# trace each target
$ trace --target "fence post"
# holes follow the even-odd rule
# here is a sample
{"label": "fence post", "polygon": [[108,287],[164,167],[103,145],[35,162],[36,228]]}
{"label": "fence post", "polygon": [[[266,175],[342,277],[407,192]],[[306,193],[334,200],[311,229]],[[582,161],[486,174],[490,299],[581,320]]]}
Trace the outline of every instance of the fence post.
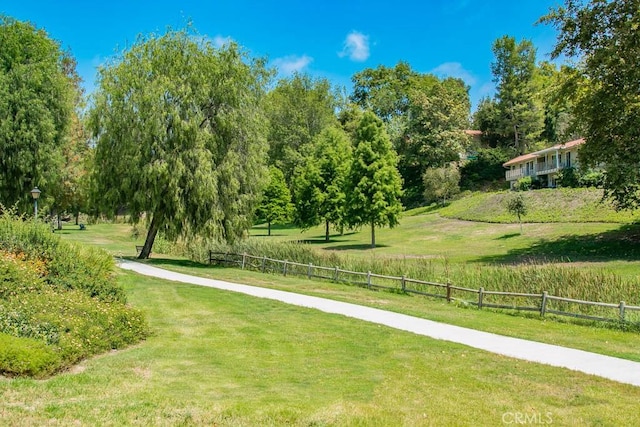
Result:
{"label": "fence post", "polygon": [[245,268],[246,258],[246,252],[243,252],[242,257],[242,270],[246,269]]}
{"label": "fence post", "polygon": [[211,266],[212,262],[212,250],[209,250],[209,263]]}
{"label": "fence post", "polygon": [[401,278],[401,288],[404,293],[406,290],[406,276],[403,274]]}
{"label": "fence post", "polygon": [[368,271],[367,274],[367,285],[368,289],[371,289],[371,271]]}
{"label": "fence post", "polygon": [[483,300],[484,288],[482,287],[481,286],[479,290],[478,303],[478,308],[481,309],[483,305]]}
{"label": "fence post", "polygon": [[228,254],[229,253],[225,252],[224,262],[226,266],[227,265],[229,264],[228,258]]}
{"label": "fence post", "polygon": [[267,256],[263,256],[262,261],[262,265],[261,270],[264,274],[265,271],[266,257]]}
{"label": "fence post", "polygon": [[286,276],[287,274],[287,262],[289,261],[285,260],[284,259],[283,271],[283,275]]}
{"label": "fence post", "polygon": [[312,263],[309,263],[308,268],[307,275],[309,280],[311,277],[312,269],[313,265]]}
{"label": "fence post", "polygon": [[620,321],[623,322],[625,321],[625,302],[623,301],[621,301],[619,307],[619,311]]}
{"label": "fence post", "polygon": [[446,298],[448,302],[451,302],[451,286],[450,282],[447,282],[446,287]]}
{"label": "fence post", "polygon": [[333,277],[334,282],[338,282],[338,274],[339,270],[338,266],[336,266],[334,272],[334,279]]}
{"label": "fence post", "polygon": [[546,291],[543,291],[542,295],[542,299],[540,313],[541,316],[544,316],[546,312],[547,297],[548,295]]}

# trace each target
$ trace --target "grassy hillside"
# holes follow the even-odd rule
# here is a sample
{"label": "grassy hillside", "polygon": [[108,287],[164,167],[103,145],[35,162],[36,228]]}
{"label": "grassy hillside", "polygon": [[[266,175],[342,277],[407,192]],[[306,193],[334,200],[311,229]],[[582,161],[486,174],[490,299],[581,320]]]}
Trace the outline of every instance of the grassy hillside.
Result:
{"label": "grassy hillside", "polygon": [[[602,190],[596,189],[587,189],[558,188],[522,192],[527,204],[528,212],[523,221],[533,223],[563,222],[582,223],[602,222],[611,223],[627,223],[640,220],[640,212],[615,211],[609,202],[602,201]],[[513,223],[518,220],[506,210],[506,200],[515,193],[508,191],[494,193],[475,193],[470,196],[454,201],[448,206],[439,210],[440,215],[445,217],[471,221],[493,222],[500,223]]]}

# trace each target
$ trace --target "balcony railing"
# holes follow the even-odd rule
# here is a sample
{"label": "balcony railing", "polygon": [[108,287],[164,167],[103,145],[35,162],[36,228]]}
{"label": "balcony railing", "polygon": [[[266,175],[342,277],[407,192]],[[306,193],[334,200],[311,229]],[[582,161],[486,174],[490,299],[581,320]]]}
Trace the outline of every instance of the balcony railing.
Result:
{"label": "balcony railing", "polygon": [[536,163],[534,169],[520,168],[506,171],[506,180],[509,181],[517,180],[518,179],[529,176],[534,177],[540,175],[546,175],[557,172],[562,169],[576,165],[573,164],[568,166],[566,162],[561,162],[557,164],[557,166],[555,162],[542,162],[540,163]]}

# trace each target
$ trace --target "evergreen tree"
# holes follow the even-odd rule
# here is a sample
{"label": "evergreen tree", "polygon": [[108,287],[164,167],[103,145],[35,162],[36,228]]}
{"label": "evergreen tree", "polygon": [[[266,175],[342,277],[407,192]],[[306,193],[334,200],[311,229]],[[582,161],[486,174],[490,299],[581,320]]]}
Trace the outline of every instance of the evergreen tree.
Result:
{"label": "evergreen tree", "polygon": [[261,202],[259,206],[256,214],[258,218],[268,223],[268,236],[271,236],[271,224],[280,224],[289,222],[292,218],[294,208],[291,201],[291,194],[286,184],[283,173],[277,168],[272,165],[269,169],[269,182],[264,190]]}
{"label": "evergreen tree", "polygon": [[356,131],[356,146],[349,175],[347,189],[347,211],[346,222],[352,226],[361,226],[367,224],[371,226],[371,246],[375,249],[375,226],[386,226],[393,227],[398,224],[400,214],[402,210],[400,199],[402,195],[402,179],[397,169],[398,159],[385,130],[383,122],[371,112],[365,112]]}
{"label": "evergreen tree", "polygon": [[518,155],[523,154],[534,148],[544,129],[544,108],[536,91],[535,81],[536,65],[536,49],[530,41],[524,40],[518,44],[513,37],[505,36],[494,42],[493,49],[495,59],[491,67],[497,87],[497,105],[500,118],[498,131],[502,136],[513,148]]}
{"label": "evergreen tree", "polygon": [[330,223],[342,225],[346,200],[345,186],[351,159],[351,143],[345,132],[339,128],[333,127],[325,129],[316,139],[311,151],[302,164],[296,168],[293,187],[297,215],[296,222],[300,227],[307,228],[325,222],[325,240],[329,242],[329,227]]}

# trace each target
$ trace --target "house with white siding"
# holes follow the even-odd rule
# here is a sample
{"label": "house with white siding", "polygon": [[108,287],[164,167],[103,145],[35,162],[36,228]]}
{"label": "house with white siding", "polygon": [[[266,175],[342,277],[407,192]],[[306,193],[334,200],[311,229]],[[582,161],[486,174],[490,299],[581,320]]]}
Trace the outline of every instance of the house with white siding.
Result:
{"label": "house with white siding", "polygon": [[585,142],[583,138],[557,145],[541,150],[514,158],[503,164],[506,169],[506,179],[512,188],[519,179],[526,177],[539,180],[543,186],[552,187],[556,187],[556,177],[562,169],[578,167],[578,148]]}

